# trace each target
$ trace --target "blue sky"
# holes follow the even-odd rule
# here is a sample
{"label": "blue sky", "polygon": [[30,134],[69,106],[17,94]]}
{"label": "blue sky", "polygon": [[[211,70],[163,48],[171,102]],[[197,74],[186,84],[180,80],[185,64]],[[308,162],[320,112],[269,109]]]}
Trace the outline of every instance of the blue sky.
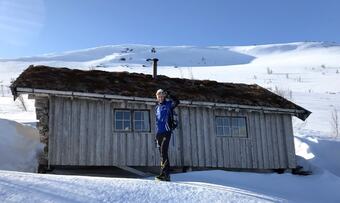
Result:
{"label": "blue sky", "polygon": [[86,48],[104,45],[129,43],[163,45],[195,45],[199,46],[214,45],[244,45],[304,41],[331,41],[340,42],[340,1],[333,0],[232,0],[135,0],[9,0],[0,0],[0,58],[9,58]]}

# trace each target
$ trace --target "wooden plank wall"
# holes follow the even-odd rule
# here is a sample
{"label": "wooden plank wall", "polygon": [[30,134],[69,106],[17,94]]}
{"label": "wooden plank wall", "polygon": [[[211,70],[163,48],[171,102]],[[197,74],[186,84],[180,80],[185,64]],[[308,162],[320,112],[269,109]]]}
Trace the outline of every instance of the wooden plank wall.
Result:
{"label": "wooden plank wall", "polygon": [[[155,123],[154,106],[143,103],[135,103],[124,101],[115,101],[54,97],[50,97],[50,112],[49,161],[49,165],[107,166],[127,165],[132,166],[159,166],[160,160],[158,149],[155,142]],[[174,132],[169,148],[170,164],[174,166],[213,167],[260,169],[292,168],[296,166],[291,115],[254,112],[237,112],[214,108],[179,106],[177,112],[179,117],[180,125]],[[145,109],[150,110],[151,132],[114,132],[114,125],[113,110],[122,109]],[[246,116],[248,136],[244,138],[228,137],[217,137],[215,133],[215,119],[218,116]]]}

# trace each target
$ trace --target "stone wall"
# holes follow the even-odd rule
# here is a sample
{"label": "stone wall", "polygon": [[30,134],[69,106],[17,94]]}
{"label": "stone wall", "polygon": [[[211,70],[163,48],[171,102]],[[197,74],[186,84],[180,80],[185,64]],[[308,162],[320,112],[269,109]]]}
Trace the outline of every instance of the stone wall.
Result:
{"label": "stone wall", "polygon": [[48,147],[49,121],[49,99],[50,98],[46,97],[35,96],[36,117],[38,121],[37,124],[37,129],[39,130],[40,138],[40,142],[44,144],[45,144],[43,152],[40,154],[39,159],[39,167],[38,172],[43,172],[47,169],[48,165]]}

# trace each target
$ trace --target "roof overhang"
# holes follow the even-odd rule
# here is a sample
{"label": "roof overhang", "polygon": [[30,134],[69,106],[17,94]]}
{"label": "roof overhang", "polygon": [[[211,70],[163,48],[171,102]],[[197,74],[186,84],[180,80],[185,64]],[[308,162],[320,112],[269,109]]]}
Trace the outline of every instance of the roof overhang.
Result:
{"label": "roof overhang", "polygon": [[[155,102],[155,99],[151,98],[142,97],[126,96],[106,94],[90,93],[79,92],[67,91],[52,90],[40,89],[28,88],[16,87],[15,90],[11,90],[15,100],[18,94],[41,94],[61,96],[86,97],[90,98],[105,99],[110,99],[123,100],[132,101],[151,102]],[[194,105],[225,108],[238,109],[244,109],[256,111],[274,112],[281,113],[291,114],[299,118],[304,121],[307,119],[311,112],[305,109],[301,110],[293,109],[288,109],[268,107],[262,106],[240,105],[236,104],[220,103],[208,102],[198,101],[180,100],[181,105]]]}

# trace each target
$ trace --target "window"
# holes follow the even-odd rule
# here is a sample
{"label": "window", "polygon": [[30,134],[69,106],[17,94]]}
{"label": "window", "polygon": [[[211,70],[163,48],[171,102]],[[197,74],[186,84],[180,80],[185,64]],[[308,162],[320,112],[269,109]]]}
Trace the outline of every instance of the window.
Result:
{"label": "window", "polygon": [[133,131],[131,130],[138,132],[150,131],[150,122],[149,111],[147,110],[135,110],[119,109],[114,111],[115,125],[114,129],[117,131]]}
{"label": "window", "polygon": [[131,129],[131,112],[128,110],[115,110],[115,130],[122,131],[130,131]]}
{"label": "window", "polygon": [[137,131],[148,131],[150,130],[149,119],[149,111],[143,111],[137,110],[139,111],[134,111],[134,130]]}
{"label": "window", "polygon": [[246,120],[246,118],[244,117],[239,117],[221,116],[217,116],[216,119],[216,132],[217,136],[234,137],[247,137]]}

